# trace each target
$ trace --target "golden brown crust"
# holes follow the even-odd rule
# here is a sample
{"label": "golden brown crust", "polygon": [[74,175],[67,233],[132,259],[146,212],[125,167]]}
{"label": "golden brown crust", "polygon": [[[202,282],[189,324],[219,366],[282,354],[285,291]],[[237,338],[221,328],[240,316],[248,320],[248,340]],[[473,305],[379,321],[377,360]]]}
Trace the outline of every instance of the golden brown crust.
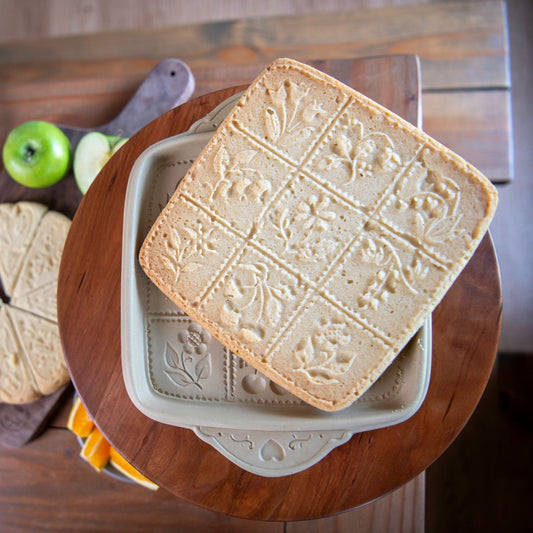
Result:
{"label": "golden brown crust", "polygon": [[487,229],[496,207],[496,191],[487,179],[464,160],[393,113],[321,72],[289,59],[276,60],[251,85],[196,160],[146,237],[139,255],[140,264],[151,280],[177,305],[235,353],[301,399],[321,409],[332,411],[348,406],[377,379],[437,305],[473,253]]}

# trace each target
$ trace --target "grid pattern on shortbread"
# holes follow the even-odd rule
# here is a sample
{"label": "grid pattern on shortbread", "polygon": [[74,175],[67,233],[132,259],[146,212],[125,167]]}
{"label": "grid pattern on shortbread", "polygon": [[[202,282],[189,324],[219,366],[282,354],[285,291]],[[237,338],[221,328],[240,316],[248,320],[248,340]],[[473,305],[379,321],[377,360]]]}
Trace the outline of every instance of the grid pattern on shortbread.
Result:
{"label": "grid pattern on shortbread", "polygon": [[[158,252],[149,259],[161,287],[207,324],[224,333],[264,370],[295,384],[299,376],[316,385],[343,384],[342,398],[364,390],[385,368],[422,323],[432,304],[438,301],[479,240],[490,212],[489,194],[474,169],[423,134],[374,103],[311,69],[282,61],[268,69],[252,85],[194,163],[151,232]],[[348,379],[349,369],[358,357],[358,370]]]}
{"label": "grid pattern on shortbread", "polygon": [[[350,196],[322,177],[311,165],[318,156],[321,149],[328,143],[349,105],[354,104],[353,98],[347,97],[330,120],[326,122],[324,128],[309,145],[309,149],[298,162],[274,145],[239,123],[237,117],[227,128],[235,130],[235,134],[245,136],[252,149],[267,152],[281,164],[289,169],[285,181],[281,183],[277,194],[266,203],[256,219],[255,226],[247,231],[235,226],[211,207],[195,196],[194,189],[182,189],[180,196],[187,202],[203,211],[209,219],[232,235],[235,240],[233,252],[201,292],[200,301],[208,300],[222,279],[226,277],[248,250],[253,249],[277,267],[293,276],[303,277],[303,282],[306,288],[305,295],[275,339],[272,339],[264,353],[267,357],[281,341],[311,299],[318,296],[342,313],[348,320],[357,322],[386,346],[391,346],[390,335],[358,311],[353,309],[327,288],[327,283],[341,267],[371,222],[375,222],[381,232],[392,236],[407,248],[414,250],[413,242],[420,242],[419,238],[399,231],[380,214],[380,208],[402,179],[419,161],[425,145],[419,145],[411,158],[400,166],[394,179],[371,205],[363,205],[353,199],[357,197],[356,188]],[[290,194],[291,185],[303,181],[312,185],[325,197],[345,207],[347,212],[361,217],[360,231],[356,233],[340,248],[326,268],[314,279],[307,277],[288,261],[284,261],[256,237],[264,226],[268,215],[285,194]],[[436,268],[447,270],[451,260],[422,243],[415,248],[417,253]]]}

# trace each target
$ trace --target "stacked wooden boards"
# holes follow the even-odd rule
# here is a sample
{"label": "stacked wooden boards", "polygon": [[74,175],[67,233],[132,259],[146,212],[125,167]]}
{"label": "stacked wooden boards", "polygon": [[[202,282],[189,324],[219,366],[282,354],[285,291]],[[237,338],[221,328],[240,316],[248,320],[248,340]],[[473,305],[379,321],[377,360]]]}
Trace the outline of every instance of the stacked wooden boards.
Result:
{"label": "stacked wooden boards", "polygon": [[[73,117],[86,127],[110,121],[117,106],[125,103],[149,69],[164,57],[179,57],[191,67],[197,83],[195,96],[231,86],[249,83],[270,61],[278,57],[290,57],[307,62],[319,59],[366,57],[387,54],[415,54],[420,56],[423,88],[424,130],[476,166],[494,182],[505,182],[513,177],[513,157],[511,145],[511,119],[509,57],[505,1],[480,1],[380,7],[306,15],[304,25],[300,16],[275,17],[230,21],[165,28],[156,28],[28,41],[0,45],[0,71],[9,73],[0,98],[0,115],[7,113],[16,122],[35,117],[37,111],[55,121],[72,124]],[[56,105],[50,95],[62,98],[62,106]],[[7,134],[3,123],[0,127],[0,140]]]}

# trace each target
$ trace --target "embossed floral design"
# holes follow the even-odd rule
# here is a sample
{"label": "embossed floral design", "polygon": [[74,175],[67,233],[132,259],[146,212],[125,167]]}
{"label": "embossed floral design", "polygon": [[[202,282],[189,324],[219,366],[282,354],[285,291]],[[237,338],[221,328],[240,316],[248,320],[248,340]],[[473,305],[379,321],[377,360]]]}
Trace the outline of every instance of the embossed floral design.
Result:
{"label": "embossed floral design", "polygon": [[17,351],[12,331],[11,332],[7,325],[7,321],[2,321],[0,324],[0,347],[2,345],[5,359],[3,363],[4,367],[3,371],[6,378],[2,386],[2,396],[8,396],[10,395],[9,391],[15,391],[20,390],[24,378],[22,372],[13,372],[12,367],[18,368],[21,364]]}
{"label": "embossed floral design", "polygon": [[219,179],[212,189],[210,197],[211,202],[217,195],[227,200],[247,200],[262,203],[265,195],[271,188],[271,184],[269,180],[265,179],[260,171],[251,165],[253,159],[258,152],[252,149],[247,149],[239,151],[231,158],[225,147],[220,147],[215,155],[213,159],[213,168]]}
{"label": "embossed floral design", "polygon": [[[330,201],[329,197],[322,197],[312,194],[305,200],[300,202],[296,208],[296,213],[293,213],[287,208],[273,212],[273,220],[276,231],[276,236],[283,241],[285,251],[294,253],[300,261],[311,262],[329,257],[335,250],[335,241],[324,237],[323,233],[330,228],[330,222],[334,220],[337,215],[334,211],[329,209]],[[296,227],[299,231],[294,231]]]}
{"label": "embossed floral design", "polygon": [[180,230],[185,233],[186,237],[179,232],[177,228],[172,227],[168,234],[164,235],[165,240],[164,242],[165,248],[161,258],[167,268],[174,273],[174,283],[178,280],[181,273],[186,272],[191,272],[201,266],[203,258],[209,254],[216,253],[214,241],[213,228],[205,225],[200,219],[191,226],[184,225],[180,226]]}
{"label": "embossed floral design", "polygon": [[269,267],[264,263],[258,262],[251,264],[241,264],[236,268],[224,289],[224,303],[221,309],[221,317],[223,321],[251,342],[259,342],[264,336],[264,324],[275,326],[281,319],[285,301],[295,298],[292,288],[288,285],[278,282],[275,287],[271,282]]}
{"label": "embossed floral design", "polygon": [[363,124],[355,119],[351,119],[348,125],[342,128],[332,140],[330,146],[331,154],[322,159],[318,164],[319,168],[325,170],[335,169],[343,165],[348,168],[348,178],[346,183],[351,183],[356,179],[367,179],[373,176],[377,167],[383,170],[393,171],[402,164],[400,156],[395,150],[394,142],[385,133],[377,132],[365,133]]}
{"label": "embossed floral design", "polygon": [[[17,216],[10,217],[6,216],[2,216],[0,219],[0,242],[2,246],[19,248],[21,243],[21,238],[27,235],[35,215],[24,209],[18,208]],[[6,254],[6,258],[8,261],[11,257],[10,254]]]}
{"label": "embossed floral design", "polygon": [[309,90],[305,85],[286,80],[275,88],[266,90],[270,103],[264,113],[265,126],[268,137],[271,141],[280,143],[287,147],[304,142],[308,139],[316,128],[314,124],[316,118],[326,114],[322,104],[313,99],[308,98]]}
{"label": "embossed floral design", "polygon": [[315,384],[328,384],[339,381],[339,376],[347,372],[356,357],[356,353],[347,351],[351,338],[348,325],[344,322],[322,319],[313,335],[300,342],[294,353],[294,357],[297,371],[304,373]]}
{"label": "embossed floral design", "polygon": [[[62,249],[57,246],[56,237],[53,233],[49,233],[42,236],[39,248],[33,249],[27,260],[25,276],[27,283],[43,283],[43,280],[46,280],[46,284],[51,284],[55,283],[54,272],[57,277],[56,271],[61,260]],[[23,290],[29,290],[26,286]]]}
{"label": "embossed floral design", "polygon": [[397,251],[389,241],[382,237],[375,238],[367,237],[361,248],[361,257],[363,261],[372,263],[379,268],[369,282],[365,290],[359,298],[358,304],[361,309],[370,308],[376,310],[382,302],[387,300],[389,296],[397,291],[398,285],[403,284],[413,295],[418,293],[413,284],[415,280],[425,278],[429,270],[428,266],[423,263],[416,252],[411,263],[407,265],[403,263]]}
{"label": "embossed floral design", "polygon": [[178,339],[183,345],[184,352],[191,354],[202,355],[207,352],[207,343],[210,339],[210,335],[198,325],[194,323],[191,323],[186,330],[179,331],[178,335]]}
{"label": "embossed floral design", "polygon": [[298,213],[295,217],[294,221],[299,224],[305,230],[327,230],[329,227],[329,222],[336,218],[336,213],[333,211],[327,211],[330,201],[329,197],[318,197],[317,195],[311,194],[306,201],[300,202],[297,208]]}
{"label": "embossed floral design", "polygon": [[212,370],[211,354],[208,353],[207,344],[210,337],[199,325],[192,323],[185,329],[181,330],[178,334],[178,340],[183,345],[180,353],[167,341],[165,353],[166,373],[176,384],[185,387],[193,385],[202,390],[202,386],[200,382],[210,377]]}
{"label": "embossed floral design", "polygon": [[422,164],[417,163],[412,170],[420,175],[418,190],[407,199],[398,198],[395,204],[396,208],[402,211],[407,209],[414,214],[417,235],[425,241],[431,244],[444,242],[464,234],[464,230],[458,228],[462,215],[458,214],[461,192],[457,184],[451,179],[436,171],[427,170]]}

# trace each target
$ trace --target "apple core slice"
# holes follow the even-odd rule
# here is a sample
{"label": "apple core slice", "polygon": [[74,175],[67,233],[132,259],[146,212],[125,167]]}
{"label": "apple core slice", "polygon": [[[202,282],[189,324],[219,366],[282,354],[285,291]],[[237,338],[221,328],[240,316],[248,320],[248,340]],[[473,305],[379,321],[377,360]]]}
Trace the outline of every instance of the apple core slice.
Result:
{"label": "apple core slice", "polygon": [[98,132],[90,132],[81,139],[76,149],[74,157],[73,169],[75,180],[81,192],[85,194],[98,174],[114,153],[122,147],[128,139],[112,136],[108,136]]}

